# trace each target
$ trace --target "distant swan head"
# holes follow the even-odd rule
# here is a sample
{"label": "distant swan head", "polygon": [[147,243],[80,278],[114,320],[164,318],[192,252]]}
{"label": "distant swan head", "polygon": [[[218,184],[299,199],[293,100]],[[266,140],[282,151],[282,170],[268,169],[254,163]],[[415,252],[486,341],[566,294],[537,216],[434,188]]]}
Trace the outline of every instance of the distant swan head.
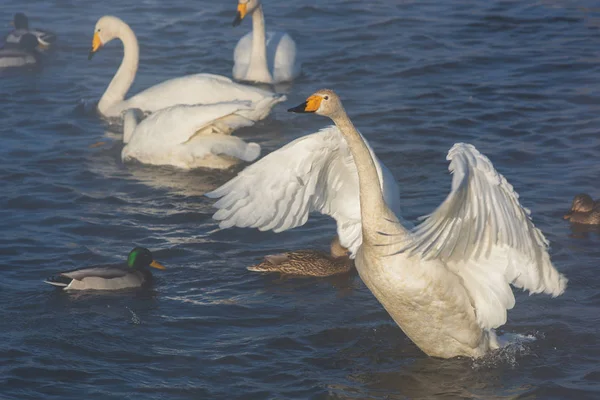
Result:
{"label": "distant swan head", "polygon": [[237,11],[235,18],[232,25],[236,26],[240,25],[243,19],[248,15],[252,14],[260,5],[260,0],[239,0]]}
{"label": "distant swan head", "polygon": [[115,38],[119,37],[120,30],[127,25],[122,20],[117,17],[111,16],[103,16],[96,22],[92,43],[92,47],[90,50],[88,58],[90,60],[99,49]]}
{"label": "distant swan head", "polygon": [[340,98],[333,90],[327,89],[320,89],[312,95],[303,103],[295,107],[288,109],[288,112],[301,113],[314,113],[329,117],[333,117],[338,112],[343,109]]}

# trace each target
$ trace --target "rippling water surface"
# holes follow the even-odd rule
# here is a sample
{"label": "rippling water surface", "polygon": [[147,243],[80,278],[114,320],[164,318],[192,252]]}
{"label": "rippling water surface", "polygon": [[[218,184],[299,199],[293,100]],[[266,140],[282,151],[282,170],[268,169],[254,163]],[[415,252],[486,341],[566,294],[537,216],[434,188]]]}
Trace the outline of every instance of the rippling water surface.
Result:
{"label": "rippling water surface", "polygon": [[[141,61],[132,93],[166,79],[199,71],[231,76],[233,46],[252,24],[231,28],[236,1],[117,1],[33,0],[26,2],[32,25],[57,31],[60,45],[39,72],[0,74],[0,221],[0,321],[0,399],[200,399],[219,398],[362,399],[367,398],[600,399],[600,345],[598,341],[600,294],[599,232],[575,230],[561,219],[575,193],[585,191],[598,196],[600,149],[599,132],[600,10],[594,1],[437,1],[341,0],[299,1],[263,0],[268,27],[285,29],[295,38],[303,61],[303,75],[290,87],[277,88],[288,93],[289,102],[277,107],[269,118],[238,134],[263,146],[265,153],[329,123],[322,117],[297,117],[284,112],[321,86],[339,91],[352,118],[400,182],[405,213],[408,220],[429,212],[445,198],[450,184],[445,154],[455,141],[468,141],[489,157],[520,194],[523,204],[532,210],[536,224],[549,237],[554,263],[571,280],[567,292],[558,299],[517,293],[517,303],[501,333],[523,341],[483,360],[439,360],[426,357],[399,329],[356,275],[331,279],[284,279],[247,272],[245,267],[267,253],[300,248],[326,248],[335,224],[317,216],[302,228],[279,234],[240,229],[213,232],[211,201],[201,195],[232,177],[234,173],[182,172],[174,169],[121,164],[121,138],[91,111],[118,67],[123,52],[118,42],[111,43],[90,62],[86,58],[96,20],[104,14],[115,14],[131,24],[141,43]],[[135,243],[151,248],[169,269],[155,274],[156,282],[151,290],[106,294],[56,292],[41,281],[58,270],[121,260]],[[5,3],[2,8],[5,30],[20,2]]]}

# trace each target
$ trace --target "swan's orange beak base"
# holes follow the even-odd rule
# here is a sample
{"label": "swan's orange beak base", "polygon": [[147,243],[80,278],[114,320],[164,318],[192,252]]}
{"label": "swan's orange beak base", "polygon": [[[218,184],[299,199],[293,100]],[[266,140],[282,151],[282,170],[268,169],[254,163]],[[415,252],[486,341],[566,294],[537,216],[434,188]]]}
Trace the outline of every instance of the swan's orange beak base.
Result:
{"label": "swan's orange beak base", "polygon": [[94,54],[101,48],[103,44],[98,33],[99,32],[95,32],[93,37],[92,46],[88,56],[88,60],[91,60]]}
{"label": "swan's orange beak base", "polygon": [[319,108],[322,100],[322,96],[313,95],[308,98],[305,102],[295,107],[288,109],[288,112],[301,113],[312,113],[316,112]]}
{"label": "swan's orange beak base", "polygon": [[236,16],[232,24],[234,27],[239,25],[247,13],[247,4],[240,4],[242,3],[238,4]]}

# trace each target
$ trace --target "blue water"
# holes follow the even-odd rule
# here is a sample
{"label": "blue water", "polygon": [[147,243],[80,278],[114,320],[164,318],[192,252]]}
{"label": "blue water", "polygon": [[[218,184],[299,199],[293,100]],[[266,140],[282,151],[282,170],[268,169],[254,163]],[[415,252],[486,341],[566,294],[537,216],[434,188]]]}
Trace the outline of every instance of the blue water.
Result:
{"label": "blue water", "polygon": [[[356,275],[331,279],[284,279],[247,272],[245,268],[266,254],[297,248],[326,248],[335,228],[331,220],[314,217],[304,227],[279,234],[240,229],[213,232],[211,201],[201,195],[235,175],[121,164],[121,137],[92,112],[121,60],[121,46],[114,41],[87,62],[94,24],[104,14],[118,15],[132,26],[141,43],[141,61],[132,93],[169,78],[201,71],[231,76],[233,47],[251,24],[231,28],[236,1],[117,1],[33,0],[1,4],[5,30],[14,12],[27,11],[32,25],[57,32],[60,44],[40,71],[0,74],[0,272],[0,398],[5,399],[457,399],[600,399],[600,344],[597,337],[600,318],[599,232],[576,230],[561,218],[575,193],[588,192],[598,197],[600,105],[600,9],[594,1],[403,1],[375,0],[263,1],[268,27],[285,29],[295,38],[303,63],[303,74],[292,86],[280,88],[288,92],[289,102],[275,108],[270,118],[239,132],[240,137],[260,143],[266,153],[329,123],[325,118],[295,116],[285,112],[321,86],[337,89],[349,113],[401,185],[405,217],[412,219],[429,212],[445,198],[450,185],[445,154],[455,141],[468,141],[488,156],[520,194],[522,203],[532,210],[535,223],[549,238],[554,264],[570,279],[568,291],[558,299],[520,293],[501,334],[528,339],[482,361],[428,359],[399,329]],[[169,270],[155,273],[156,281],[150,290],[106,294],[57,292],[41,281],[59,270],[122,260],[134,245],[148,246]]]}

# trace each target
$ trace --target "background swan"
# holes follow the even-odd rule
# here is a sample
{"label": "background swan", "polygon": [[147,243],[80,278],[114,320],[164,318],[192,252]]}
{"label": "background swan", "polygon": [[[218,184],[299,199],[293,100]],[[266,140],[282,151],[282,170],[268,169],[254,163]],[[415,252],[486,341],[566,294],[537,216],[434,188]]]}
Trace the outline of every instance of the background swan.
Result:
{"label": "background swan", "polygon": [[208,74],[197,74],[171,79],[151,87],[125,100],[125,95],[133,83],[138,66],[139,56],[139,48],[137,39],[134,33],[126,23],[114,16],[104,16],[97,21],[89,58],[104,45],[116,38],[122,41],[124,49],[124,56],[120,67],[99,102],[98,111],[106,117],[120,117],[123,111],[132,108],[139,109],[149,113],[178,104],[211,104],[239,100],[252,102],[252,107],[243,111],[243,116],[253,121],[257,121],[264,118],[268,115],[275,104],[286,100],[285,96],[276,94],[254,87],[238,84],[223,76]]}
{"label": "background swan", "polygon": [[226,169],[242,161],[253,162],[260,154],[260,146],[255,143],[247,143],[238,137],[221,134],[226,130],[230,131],[239,127],[252,125],[254,122],[238,114],[249,109],[249,103],[231,102],[209,105],[179,105],[160,110],[137,124],[140,110],[128,110],[124,117],[124,136],[123,140],[126,144],[122,151],[122,158],[124,162],[135,159],[143,163],[157,165],[170,165],[185,169],[200,168]]}
{"label": "background swan", "polygon": [[292,81],[300,74],[301,66],[296,54],[296,45],[294,41],[287,33],[272,31],[265,32],[265,20],[260,0],[240,0],[233,26],[238,26],[247,15],[252,15],[253,30],[240,39],[234,51],[234,61],[233,76],[236,80],[266,83],[276,83]]}
{"label": "background swan", "polygon": [[[312,134],[301,137],[264,157],[259,161],[247,167],[230,181],[205,196],[213,198],[221,198],[214,204],[219,210],[213,215],[214,219],[220,221],[219,226],[223,229],[234,226],[257,228],[262,231],[269,230],[280,232],[305,224],[308,219],[309,213],[314,211],[330,216],[336,220],[337,230],[341,245],[350,250],[353,259],[362,242],[358,173],[349,148],[339,130],[333,125]],[[399,189],[390,171],[379,161],[370,147],[368,147],[378,175],[381,179],[384,196],[391,209],[400,214]]]}

